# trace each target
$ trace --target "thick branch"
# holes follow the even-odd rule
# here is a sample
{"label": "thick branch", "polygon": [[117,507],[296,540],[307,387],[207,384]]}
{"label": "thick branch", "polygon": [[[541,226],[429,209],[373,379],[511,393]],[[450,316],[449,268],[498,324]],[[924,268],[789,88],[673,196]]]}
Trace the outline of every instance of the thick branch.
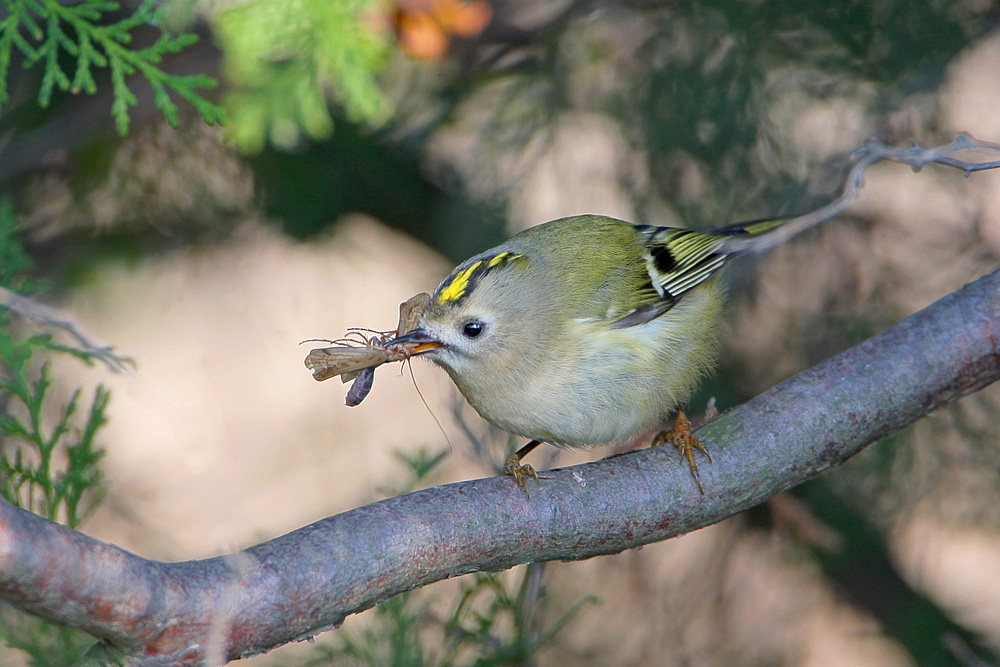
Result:
{"label": "thick branch", "polygon": [[0,595],[42,617],[83,628],[130,655],[131,664],[213,664],[314,634],[393,595],[449,577],[477,570],[498,570],[533,561],[590,558],[661,540],[722,520],[847,459],[869,443],[902,429],[916,419],[1000,378],[1000,273],[999,269],[871,339],[778,386],[702,428],[698,434],[712,449],[714,462],[701,468],[706,493],[702,497],[670,448],[646,449],[588,464],[547,472],[529,499],[510,477],[473,480],[419,491],[351,510],[234,555],[182,563],[152,562],[0,502]]}

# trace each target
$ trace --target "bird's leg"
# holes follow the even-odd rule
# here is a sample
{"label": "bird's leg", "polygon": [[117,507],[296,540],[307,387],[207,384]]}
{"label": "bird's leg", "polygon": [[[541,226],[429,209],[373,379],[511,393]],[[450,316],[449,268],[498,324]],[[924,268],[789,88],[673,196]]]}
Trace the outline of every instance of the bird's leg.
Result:
{"label": "bird's leg", "polygon": [[657,446],[670,440],[675,447],[688,462],[693,476],[701,493],[704,493],[693,451],[697,450],[704,454],[711,463],[711,457],[704,444],[691,433],[691,424],[682,409],[678,408],[674,426],[671,431],[660,431],[654,438],[651,446]]}
{"label": "bird's leg", "polygon": [[542,443],[538,440],[532,440],[507,458],[503,467],[503,475],[512,476],[517,484],[521,486],[530,497],[530,493],[528,485],[528,478],[533,478],[538,484],[540,482],[537,474],[531,465],[520,463],[523,458]]}

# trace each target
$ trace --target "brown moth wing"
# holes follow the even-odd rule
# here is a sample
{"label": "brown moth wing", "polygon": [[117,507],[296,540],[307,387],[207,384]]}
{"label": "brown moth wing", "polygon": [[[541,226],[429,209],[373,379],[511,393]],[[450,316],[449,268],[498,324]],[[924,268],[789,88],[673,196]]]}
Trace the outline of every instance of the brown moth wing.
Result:
{"label": "brown moth wing", "polygon": [[318,381],[322,381],[338,375],[351,373],[383,364],[390,360],[389,351],[384,348],[371,346],[335,346],[324,348],[317,348],[310,351],[304,361],[306,367],[313,371],[313,377]]}
{"label": "brown moth wing", "polygon": [[420,293],[400,304],[399,311],[399,318],[396,335],[398,337],[405,335],[416,329],[420,318],[431,298],[428,293]]}
{"label": "brown moth wing", "polygon": [[[351,406],[359,405],[371,390],[374,378],[374,368],[387,362],[405,360],[413,352],[413,344],[400,344],[383,347],[390,332],[386,332],[370,339],[366,345],[339,345],[311,350],[304,361],[306,367],[312,371],[314,379],[322,381],[340,374],[342,382],[354,381],[346,397],[346,405]],[[398,322],[395,337],[406,335],[416,329],[421,316],[430,300],[430,294],[420,293],[400,304]]]}

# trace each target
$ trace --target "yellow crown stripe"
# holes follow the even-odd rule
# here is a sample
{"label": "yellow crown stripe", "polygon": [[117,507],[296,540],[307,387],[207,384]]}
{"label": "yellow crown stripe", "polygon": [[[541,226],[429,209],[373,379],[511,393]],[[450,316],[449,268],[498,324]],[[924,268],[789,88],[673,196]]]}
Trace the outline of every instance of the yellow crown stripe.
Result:
{"label": "yellow crown stripe", "polygon": [[465,293],[470,281],[472,275],[483,263],[482,259],[472,264],[468,267],[457,273],[451,281],[441,289],[438,295],[438,300],[441,304],[460,299]]}
{"label": "yellow crown stripe", "polygon": [[494,269],[522,257],[522,255],[509,251],[503,251],[493,256],[476,261],[466,267],[456,271],[453,276],[440,288],[437,294],[437,301],[442,304],[456,302],[463,298],[481,276]]}
{"label": "yellow crown stripe", "polygon": [[514,254],[508,251],[506,251],[496,255],[490,260],[488,264],[488,268],[493,268],[505,262],[517,258]]}

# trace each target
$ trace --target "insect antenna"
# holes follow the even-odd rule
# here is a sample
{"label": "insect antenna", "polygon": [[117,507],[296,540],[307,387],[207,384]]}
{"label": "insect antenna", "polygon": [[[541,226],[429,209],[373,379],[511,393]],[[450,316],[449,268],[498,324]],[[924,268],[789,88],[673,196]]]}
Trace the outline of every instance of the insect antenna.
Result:
{"label": "insect antenna", "polygon": [[408,358],[403,362],[408,368],[411,379],[418,395],[423,404],[441,432],[449,446],[449,451],[453,452],[454,448],[453,444],[440,421],[432,410],[418,386],[412,366],[412,358]]}
{"label": "insect antenna", "polygon": [[299,342],[299,346],[305,343],[314,342],[327,343],[332,345],[335,344],[335,341],[329,339],[321,338],[313,338],[309,339],[306,339]]}

